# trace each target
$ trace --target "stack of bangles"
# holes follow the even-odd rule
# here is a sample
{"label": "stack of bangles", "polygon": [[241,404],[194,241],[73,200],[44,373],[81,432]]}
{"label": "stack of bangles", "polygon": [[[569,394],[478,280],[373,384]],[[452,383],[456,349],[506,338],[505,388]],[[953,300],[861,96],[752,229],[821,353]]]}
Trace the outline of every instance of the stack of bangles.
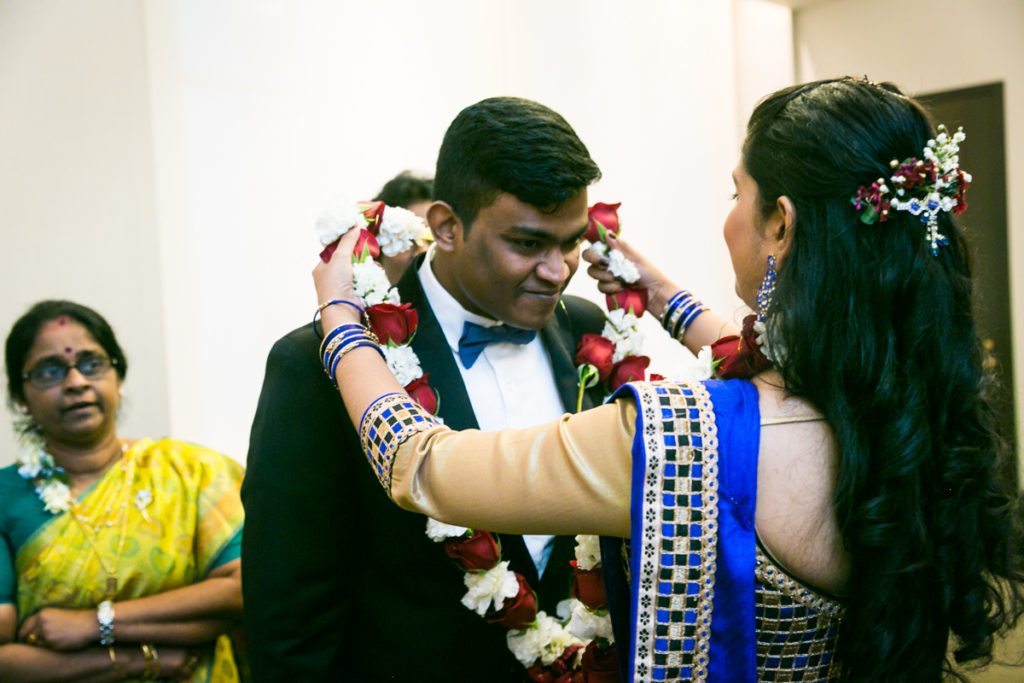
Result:
{"label": "stack of bangles", "polygon": [[[357,323],[341,324],[325,335],[320,346],[320,355],[324,371],[336,388],[335,372],[340,361],[346,354],[360,347],[369,347],[374,349],[384,357],[379,340],[365,325]],[[344,300],[332,300],[320,305],[314,318],[314,330],[317,316],[327,306],[338,304],[348,305],[358,311],[362,317],[364,313],[362,308],[352,302]]]}
{"label": "stack of bangles", "polygon": [[681,343],[687,331],[700,314],[710,309],[685,290],[680,290],[669,299],[661,319],[662,326],[674,338]]}

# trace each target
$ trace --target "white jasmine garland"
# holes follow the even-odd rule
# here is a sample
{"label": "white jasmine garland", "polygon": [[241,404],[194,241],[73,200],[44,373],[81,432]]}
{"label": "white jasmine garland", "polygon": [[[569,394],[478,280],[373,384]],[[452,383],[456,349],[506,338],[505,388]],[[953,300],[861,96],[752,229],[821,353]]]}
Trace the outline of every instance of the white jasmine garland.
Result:
{"label": "white jasmine garland", "polygon": [[376,238],[382,252],[385,256],[393,257],[410,249],[418,242],[422,241],[429,232],[421,218],[411,211],[398,207],[385,206],[379,232]]}
{"label": "white jasmine garland", "polygon": [[714,370],[714,360],[710,346],[705,345],[700,350],[694,362],[684,367],[677,373],[673,376],[673,380],[680,383],[690,381],[704,381],[712,378]]}
{"label": "white jasmine garland", "polygon": [[71,508],[72,499],[69,487],[62,481],[55,479],[41,481],[35,490],[43,502],[46,511],[52,514],[56,514],[67,511]]}
{"label": "white jasmine garland", "polygon": [[572,636],[581,640],[589,642],[597,638],[602,638],[610,643],[614,641],[610,616],[606,611],[599,611],[591,610],[583,603],[578,600],[573,600],[570,619],[565,627]]}
{"label": "white jasmine garland", "polygon": [[18,468],[18,472],[21,477],[25,479],[33,479],[39,476],[44,469],[51,469],[55,466],[52,457],[41,448],[34,446],[25,445],[21,450],[17,459]]}
{"label": "white jasmine garland", "polygon": [[449,538],[459,538],[465,536],[470,530],[465,527],[450,525],[436,520],[432,518],[428,518],[426,535],[435,542],[442,542]]}
{"label": "white jasmine garland", "polygon": [[615,347],[612,360],[616,363],[627,357],[642,354],[644,338],[643,334],[639,331],[639,318],[625,309],[617,309],[608,312],[606,316],[606,323],[601,335],[613,342]]}
{"label": "white jasmine garland", "polygon": [[461,601],[464,606],[477,612],[480,616],[484,616],[493,603],[495,611],[502,609],[506,599],[514,598],[519,593],[519,583],[515,573],[508,570],[509,562],[504,560],[486,572],[467,572],[464,577],[464,582],[468,590]]}
{"label": "white jasmine garland", "polygon": [[603,242],[592,242],[586,250],[602,258],[608,255],[609,248]]}
{"label": "white jasmine garland", "polygon": [[368,223],[358,203],[344,200],[337,200],[323,212],[318,219],[315,227],[319,241],[323,245],[329,245],[355,227],[362,229],[367,227]]}
{"label": "white jasmine garland", "polygon": [[370,258],[362,262],[353,262],[353,286],[357,295],[362,299],[366,308],[380,303],[389,302],[389,296],[391,285],[383,268]]}
{"label": "white jasmine garland", "polygon": [[640,276],[639,272],[635,265],[618,249],[610,249],[607,255],[608,263],[608,271],[625,282],[630,284],[639,280]]}
{"label": "white jasmine garland", "polygon": [[422,376],[423,372],[417,356],[409,345],[382,347],[385,359],[389,368],[399,383],[404,387]]}
{"label": "white jasmine garland", "polygon": [[521,631],[510,631],[507,635],[507,643],[510,650],[520,663],[527,668],[533,665],[539,660],[545,667],[558,659],[567,647],[575,644],[586,645],[566,630],[558,620],[547,615],[543,610],[537,614],[535,626]]}
{"label": "white jasmine garland", "polygon": [[577,562],[577,566],[580,570],[589,571],[599,566],[601,562],[599,536],[593,535],[577,535],[575,538],[576,543],[575,550],[575,557]]}

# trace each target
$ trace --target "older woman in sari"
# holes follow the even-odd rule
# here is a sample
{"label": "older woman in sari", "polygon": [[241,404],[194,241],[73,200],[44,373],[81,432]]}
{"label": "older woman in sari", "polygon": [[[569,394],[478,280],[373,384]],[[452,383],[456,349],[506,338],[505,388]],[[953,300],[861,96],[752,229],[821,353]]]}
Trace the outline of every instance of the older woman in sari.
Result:
{"label": "older woman in sari", "polygon": [[12,326],[6,345],[9,396],[19,413],[23,444],[17,463],[0,471],[0,678],[5,681],[97,681],[163,679],[230,682],[240,679],[229,633],[241,617],[240,543],[243,514],[239,494],[243,468],[218,453],[173,439],[124,439],[117,434],[116,420],[127,361],[108,323],[93,310],[68,301],[44,301],[34,306]]}

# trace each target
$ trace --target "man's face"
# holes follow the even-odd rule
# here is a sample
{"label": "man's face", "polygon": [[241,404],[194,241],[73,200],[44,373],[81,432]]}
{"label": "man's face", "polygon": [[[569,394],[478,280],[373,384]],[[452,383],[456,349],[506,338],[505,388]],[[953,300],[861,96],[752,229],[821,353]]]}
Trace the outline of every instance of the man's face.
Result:
{"label": "man's face", "polygon": [[547,213],[506,193],[499,194],[493,203],[480,210],[468,232],[457,227],[452,251],[450,280],[454,287],[452,294],[467,310],[523,329],[540,329],[552,318],[561,294],[578,267],[580,242],[587,225],[588,191],[584,188],[574,197],[564,203],[554,213]]}

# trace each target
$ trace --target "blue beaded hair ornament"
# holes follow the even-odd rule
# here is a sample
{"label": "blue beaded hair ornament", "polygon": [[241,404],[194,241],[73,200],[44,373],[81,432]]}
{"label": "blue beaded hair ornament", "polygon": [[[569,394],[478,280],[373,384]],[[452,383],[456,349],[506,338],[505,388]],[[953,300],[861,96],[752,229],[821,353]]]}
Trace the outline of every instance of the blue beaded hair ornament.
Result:
{"label": "blue beaded hair ornament", "polygon": [[967,207],[965,193],[972,179],[970,175],[959,168],[959,145],[966,137],[961,127],[950,137],[944,125],[939,125],[937,137],[929,140],[923,151],[924,160],[913,157],[900,161],[893,159],[889,165],[894,170],[888,181],[881,177],[869,186],[861,186],[851,201],[862,222],[868,224],[887,221],[891,211],[906,211],[920,219],[927,229],[925,237],[929,244],[933,256],[937,256],[939,248],[948,244],[948,238],[938,231],[938,213],[944,211],[960,215]]}

